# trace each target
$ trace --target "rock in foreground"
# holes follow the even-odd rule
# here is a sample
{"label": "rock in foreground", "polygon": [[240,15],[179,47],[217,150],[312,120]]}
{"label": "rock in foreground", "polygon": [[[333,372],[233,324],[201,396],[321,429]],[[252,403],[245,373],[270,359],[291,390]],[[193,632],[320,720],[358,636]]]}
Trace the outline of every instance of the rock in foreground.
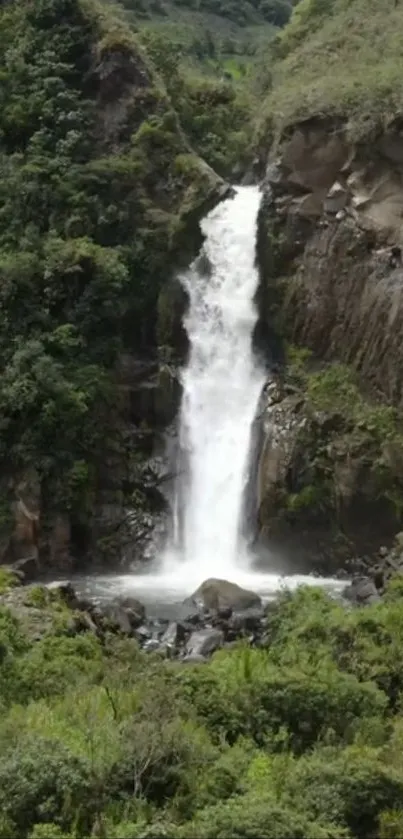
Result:
{"label": "rock in foreground", "polygon": [[194,632],[193,632],[186,645],[186,652],[188,656],[201,656],[205,657],[224,645],[224,633],[220,630],[212,628],[207,628]]}
{"label": "rock in foreground", "polygon": [[191,602],[197,605],[198,608],[210,611],[218,611],[224,609],[230,609],[233,611],[244,611],[250,608],[254,608],[262,605],[261,598],[254,592],[243,588],[229,581],[213,578],[209,578],[200,585],[187,602]]}

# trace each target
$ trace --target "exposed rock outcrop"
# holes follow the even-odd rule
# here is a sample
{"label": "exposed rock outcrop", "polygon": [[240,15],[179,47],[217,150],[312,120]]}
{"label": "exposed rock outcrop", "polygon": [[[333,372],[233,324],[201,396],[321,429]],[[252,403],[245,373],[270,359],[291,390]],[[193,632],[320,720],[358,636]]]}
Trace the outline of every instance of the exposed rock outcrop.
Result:
{"label": "exposed rock outcrop", "polygon": [[208,610],[214,610],[227,609],[236,611],[243,610],[261,605],[261,598],[254,592],[244,589],[236,584],[225,580],[211,578],[203,582],[200,586],[189,599],[189,602],[195,604],[200,608]]}
{"label": "exposed rock outcrop", "polygon": [[[317,118],[296,125],[281,142],[268,165],[263,186],[264,194],[259,217],[258,248],[261,278],[258,300],[261,316],[283,346],[295,345],[310,350],[312,371],[324,364],[341,362],[347,371],[356,371],[363,396],[358,410],[350,411],[350,397],[346,389],[344,402],[339,398],[335,381],[324,409],[306,410],[312,400],[306,398],[307,380],[299,381],[297,390],[270,396],[265,412],[265,431],[259,471],[259,517],[261,534],[267,528],[274,535],[279,510],[286,508],[286,533],[294,542],[308,531],[320,537],[316,555],[322,554],[322,566],[330,568],[329,546],[335,534],[346,542],[340,554],[376,553],[383,541],[389,542],[400,526],[403,495],[403,471],[400,410],[403,398],[403,269],[401,251],[403,240],[403,130],[397,121],[366,143],[351,144],[345,123]],[[377,435],[371,432],[371,403],[380,420],[382,407],[392,423]]]}
{"label": "exposed rock outcrop", "polygon": [[361,397],[348,368],[336,364],[322,370],[302,373],[299,367],[290,369],[285,380],[270,383],[264,392],[265,405],[261,413],[262,443],[257,476],[257,495],[259,539],[261,543],[287,550],[288,555],[308,568],[315,567],[322,572],[334,572],[357,557],[375,558],[381,546],[390,542],[399,527],[401,513],[400,500],[403,496],[403,476],[400,452],[403,438],[401,425],[387,407],[372,407]]}
{"label": "exposed rock outcrop", "polygon": [[403,243],[403,134],[400,124],[391,125],[387,131],[366,145],[353,146],[347,141],[345,125],[318,119],[299,124],[284,141],[277,161],[268,165],[265,181],[265,194],[259,221],[259,256],[262,269],[261,306],[270,322],[290,340],[310,347],[320,359],[338,359],[353,365],[370,387],[380,391],[395,404],[401,404],[403,392],[403,271],[400,248]]}

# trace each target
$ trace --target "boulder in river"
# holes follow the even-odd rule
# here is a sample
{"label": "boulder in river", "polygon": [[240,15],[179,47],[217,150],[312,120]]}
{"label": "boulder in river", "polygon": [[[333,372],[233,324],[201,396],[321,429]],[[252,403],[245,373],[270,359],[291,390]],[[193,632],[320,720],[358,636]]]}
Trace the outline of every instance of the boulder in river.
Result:
{"label": "boulder in river", "polygon": [[357,605],[369,605],[369,604],[380,601],[380,596],[373,580],[364,576],[355,578],[351,583],[343,592],[344,597],[354,604]]}
{"label": "boulder in river", "polygon": [[131,626],[135,628],[139,627],[144,621],[146,613],[145,606],[136,598],[131,596],[127,596],[118,599],[117,603],[127,614],[129,618]]}
{"label": "boulder in river", "polygon": [[205,657],[224,645],[224,635],[221,630],[210,628],[205,628],[207,629],[198,630],[192,633],[186,645],[186,651],[187,657],[192,657],[194,661],[196,657]]}
{"label": "boulder in river", "polygon": [[175,649],[185,640],[186,634],[186,629],[183,624],[172,621],[168,626],[161,638],[161,645],[174,649]]}
{"label": "boulder in river", "polygon": [[241,633],[247,631],[253,632],[259,630],[262,624],[265,614],[263,609],[259,607],[255,607],[240,611],[234,611],[229,621],[228,626],[231,631],[237,633]]}
{"label": "boulder in river", "polygon": [[217,611],[223,609],[230,609],[238,612],[257,607],[261,607],[262,603],[261,598],[255,592],[245,589],[229,581],[220,579],[210,578],[204,581],[185,603],[194,603],[199,609],[203,609],[209,611]]}
{"label": "boulder in river", "polygon": [[100,610],[102,616],[112,627],[126,635],[133,635],[135,629],[143,623],[145,615],[145,609],[143,604],[133,598],[126,598],[123,600],[103,604]]}

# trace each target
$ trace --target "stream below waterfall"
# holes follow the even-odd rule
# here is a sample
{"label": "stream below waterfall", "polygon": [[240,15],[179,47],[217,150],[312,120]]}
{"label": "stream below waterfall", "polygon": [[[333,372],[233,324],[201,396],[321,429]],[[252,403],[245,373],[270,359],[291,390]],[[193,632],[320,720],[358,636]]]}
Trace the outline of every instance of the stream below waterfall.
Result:
{"label": "stream below waterfall", "polygon": [[252,337],[257,318],[254,299],[258,283],[258,273],[255,261],[257,218],[261,195],[258,187],[239,187],[233,196],[220,204],[200,223],[205,239],[201,253],[180,279],[188,295],[189,305],[184,321],[190,348],[188,362],[182,373],[183,394],[178,422],[178,453],[173,469],[178,475],[173,492],[171,538],[162,555],[156,558],[148,573],[137,573],[80,576],[73,581],[77,589],[88,596],[102,600],[125,594],[134,594],[142,599],[150,613],[168,609],[188,596],[208,577],[224,578],[259,593],[263,600],[270,600],[282,586],[294,588],[302,583],[321,585],[337,592],[345,586],[345,581],[293,574],[282,576],[279,560],[271,562],[269,553],[264,569],[258,568],[248,549],[248,534],[243,526],[245,497],[249,474],[252,426],[267,373],[253,352]]}

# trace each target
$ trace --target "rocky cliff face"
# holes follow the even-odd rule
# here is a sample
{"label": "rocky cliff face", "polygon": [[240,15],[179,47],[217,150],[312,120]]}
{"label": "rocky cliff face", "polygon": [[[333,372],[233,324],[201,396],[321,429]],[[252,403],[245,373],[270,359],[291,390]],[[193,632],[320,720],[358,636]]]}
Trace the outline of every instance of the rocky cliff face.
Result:
{"label": "rocky cliff face", "polygon": [[[288,513],[296,513],[289,495],[303,490],[296,532],[307,529],[330,536],[335,524],[338,536],[347,539],[345,554],[375,549],[400,526],[403,470],[400,443],[400,413],[402,398],[403,269],[400,249],[403,244],[403,135],[401,123],[397,120],[381,133],[355,146],[349,141],[346,123],[312,118],[292,128],[272,154],[266,169],[263,200],[260,214],[258,250],[262,274],[259,301],[262,316],[286,349],[295,344],[311,351],[305,378],[298,382],[299,392],[266,407],[266,438],[260,463],[260,527],[273,529],[272,519],[284,506],[284,492],[288,497]],[[326,493],[315,469],[325,453],[332,500],[326,511]],[[377,434],[373,433],[383,411],[391,423]],[[320,520],[313,524],[311,514],[318,513],[318,488],[324,499]],[[307,402],[322,414],[320,419],[306,413]],[[357,410],[357,390],[345,390],[346,380],[353,384],[361,389]],[[273,498],[273,486],[282,487],[283,501]],[[320,369],[328,364],[324,388],[320,387]],[[367,421],[371,411],[378,412],[376,420]],[[312,387],[314,372],[319,378],[316,389]],[[281,429],[281,443],[276,438],[276,429]],[[337,374],[332,381],[335,362]]]}
{"label": "rocky cliff face", "polygon": [[346,141],[344,125],[311,120],[296,127],[284,141],[278,158],[268,165],[265,182],[265,199],[260,218],[259,247],[265,275],[263,291],[266,297],[264,307],[269,318],[273,318],[275,302],[278,297],[278,314],[289,339],[310,347],[323,359],[337,358],[353,365],[368,384],[397,405],[401,400],[402,306],[403,271],[400,256],[400,247],[403,243],[403,134],[399,125],[392,125],[388,131],[367,144],[354,147]]}

